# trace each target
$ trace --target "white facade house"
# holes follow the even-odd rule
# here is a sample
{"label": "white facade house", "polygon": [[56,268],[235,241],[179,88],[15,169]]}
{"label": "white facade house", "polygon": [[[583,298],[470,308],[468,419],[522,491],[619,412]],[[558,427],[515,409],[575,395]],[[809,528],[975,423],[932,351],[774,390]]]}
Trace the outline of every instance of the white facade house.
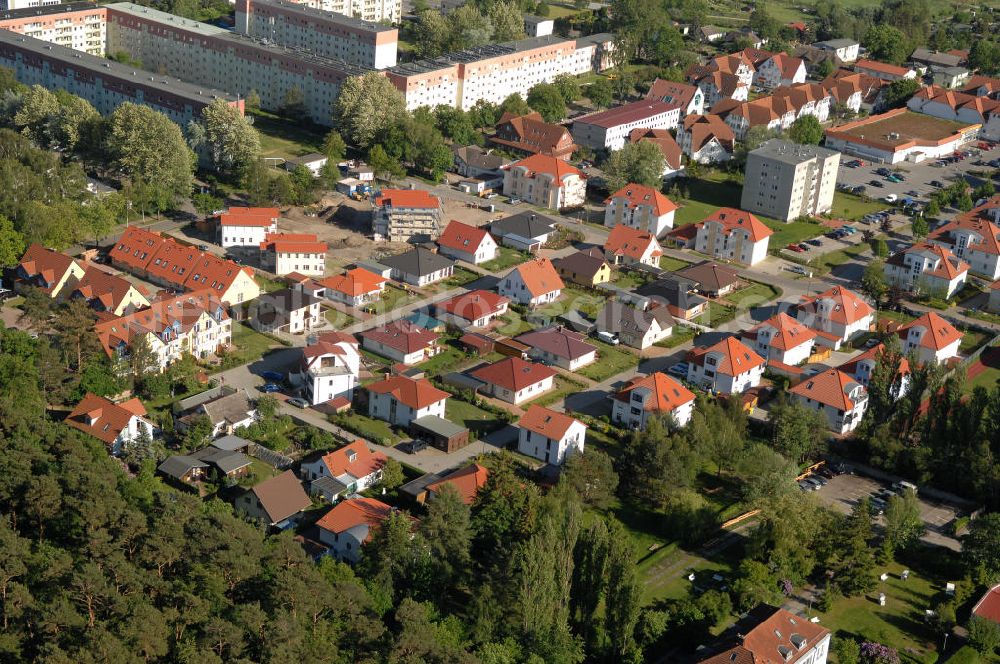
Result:
{"label": "white facade house", "polygon": [[244,247],[257,249],[269,234],[277,233],[277,223],[280,212],[277,208],[247,208],[237,207],[228,209],[217,216],[217,232],[219,244],[224,248]]}
{"label": "white facade house", "polygon": [[576,143],[598,151],[603,149],[612,151],[620,149],[626,144],[632,131],[636,129],[675,129],[680,122],[681,108],[679,104],[669,104],[653,99],[645,99],[579,118],[574,121],[571,132]]}
{"label": "white facade house", "polygon": [[969,271],[992,281],[1000,279],[1000,200],[1000,196],[994,196],[990,200],[968,212],[958,215],[949,222],[935,230],[927,239],[932,243],[946,247],[956,256],[969,265]]}
{"label": "white facade house", "polygon": [[680,106],[681,118],[685,118],[689,115],[703,114],[706,105],[704,92],[698,86],[687,83],[682,83],[658,78],[653,81],[646,95],[646,99],[655,99],[665,103]]}
{"label": "white facade house", "polygon": [[567,162],[559,159],[541,154],[536,154],[519,161],[507,167],[504,173],[503,194],[509,197],[516,198],[537,206],[557,210],[581,205],[585,202],[586,186],[586,178],[584,174]]}
{"label": "white facade house", "polygon": [[541,364],[523,360],[519,357],[511,357],[471,371],[469,375],[483,383],[483,393],[513,404],[517,405],[538,397],[554,387],[554,379],[557,374],[555,370]]}
{"label": "white facade house", "polygon": [[295,273],[308,276],[323,276],[326,271],[326,255],[328,251],[327,243],[319,241],[315,234],[306,234],[268,233],[259,245],[261,266],[279,276]]}
{"label": "white facade house", "polygon": [[322,318],[321,300],[301,290],[285,289],[263,294],[247,306],[248,317],[255,329],[264,332],[285,332],[291,334],[301,334],[320,326]]}
{"label": "white facade house", "polygon": [[936,297],[950,298],[964,286],[969,270],[969,264],[954,255],[947,247],[926,242],[921,242],[893,255],[885,262],[884,271],[888,282],[895,287],[914,292],[931,294]]}
{"label": "white facade house", "polygon": [[444,419],[446,402],[450,394],[437,388],[426,378],[416,379],[401,375],[395,375],[367,386],[369,396],[368,409],[368,416],[387,421],[391,426],[408,427],[413,421],[426,416],[436,416]]}
{"label": "white facade house", "polygon": [[580,421],[565,414],[532,404],[517,422],[518,434],[518,452],[553,465],[562,465],[568,456],[575,453],[584,453],[585,438],[587,427]]}
{"label": "white facade house", "polygon": [[831,369],[804,379],[801,383],[788,390],[792,400],[811,410],[821,413],[825,418],[831,431],[838,434],[845,434],[855,429],[862,421],[868,402],[867,388],[852,377],[836,369]]}
{"label": "white facade house", "polygon": [[335,302],[339,302],[354,307],[359,307],[365,304],[379,300],[384,290],[387,279],[363,268],[357,267],[342,274],[328,277],[318,283],[323,287],[326,297]]}
{"label": "white facade house", "polygon": [[364,544],[370,541],[375,531],[394,512],[392,507],[373,498],[353,497],[342,501],[333,506],[327,513],[316,522],[319,542],[327,547],[327,554],[339,561],[351,564],[357,563],[361,559]]}
{"label": "white facade house", "polygon": [[778,53],[767,59],[758,66],[754,74],[754,84],[765,89],[772,89],[782,86],[788,86],[806,82],[806,66],[802,59],[790,56],[783,53]]}
{"label": "white facade house", "polygon": [[751,213],[731,208],[721,208],[703,221],[696,224],[695,250],[720,259],[729,260],[752,266],[764,260],[767,256],[769,237],[774,233]]}
{"label": "white facade house", "polygon": [[310,460],[305,460],[301,463],[299,474],[304,481],[311,482],[324,477],[336,480],[344,486],[343,493],[348,495],[361,492],[373,486],[382,479],[382,469],[387,459],[381,452],[372,452],[364,441],[356,440],[343,447]]}
{"label": "white facade house", "polygon": [[766,360],[733,336],[725,339],[711,346],[695,348],[688,362],[687,380],[705,390],[723,394],[739,394],[759,385],[765,369]]}
{"label": "white facade house", "polygon": [[632,429],[645,430],[649,418],[656,416],[668,417],[678,427],[686,426],[693,415],[696,399],[693,393],[674,379],[660,371],[647,376],[634,378],[627,382],[622,389],[613,395],[611,419],[613,423]]}
{"label": "white facade house", "polygon": [[[849,375],[866,387],[868,387],[872,376],[885,351],[885,345],[881,343],[863,352],[837,368]],[[906,356],[900,358],[893,399],[897,400],[905,394],[908,388],[910,379],[910,366]]]}
{"label": "white facade house", "polygon": [[512,269],[498,284],[498,293],[511,301],[533,307],[555,301],[560,295],[565,286],[550,260],[546,258],[540,258],[531,260]]}
{"label": "white facade house", "polygon": [[129,444],[144,435],[151,440],[156,429],[152,423],[146,419],[147,412],[139,399],[133,398],[118,404],[106,398],[88,392],[81,401],[77,404],[64,421],[68,425],[93,436],[104,442],[111,454],[117,456],[126,451]]}
{"label": "white facade house", "polygon": [[418,364],[438,354],[442,350],[437,342],[438,338],[437,334],[408,320],[403,319],[390,322],[360,333],[363,348],[379,355],[407,365]]}
{"label": "white facade house", "polygon": [[958,357],[963,334],[941,316],[933,312],[929,312],[899,328],[898,333],[901,340],[903,353],[914,355],[919,363],[942,364],[953,358]]}
{"label": "white facade house", "polygon": [[542,329],[534,330],[518,336],[515,340],[530,347],[529,354],[533,359],[571,371],[576,371],[581,368],[597,361],[598,348],[586,341],[586,336],[582,334],[561,326],[552,326]]}
{"label": "white facade house", "polygon": [[852,39],[843,38],[817,42],[811,45],[815,48],[834,53],[839,59],[845,63],[850,63],[854,62],[858,59],[860,47],[860,43]]}
{"label": "white facade house", "polygon": [[612,265],[631,265],[640,264],[655,268],[659,267],[660,259],[663,253],[655,235],[644,230],[640,230],[624,225],[618,225],[611,230],[604,245],[605,257],[608,263]]}
{"label": "white facade house", "polygon": [[692,161],[702,164],[718,163],[730,160],[733,155],[735,135],[731,127],[720,117],[716,115],[692,115],[685,118],[683,124],[677,129],[677,142],[681,149]]}
{"label": "white facade house", "polygon": [[333,332],[320,335],[317,342],[302,349],[302,356],[298,366],[289,373],[289,381],[294,385],[301,387],[303,395],[313,406],[338,399],[349,404],[353,399],[360,371],[360,355],[356,339],[345,333]]}
{"label": "white facade house", "polygon": [[482,228],[471,226],[452,220],[437,241],[440,253],[456,260],[460,260],[477,265],[495,259],[498,251],[497,243],[489,232]]}
{"label": "white facade house", "polygon": [[795,316],[797,320],[817,332],[817,343],[839,349],[841,345],[857,335],[871,330],[875,320],[875,311],[864,299],[854,292],[840,286],[836,286],[817,295],[804,296],[795,309]]}
{"label": "white facade house", "polygon": [[780,313],[742,333],[744,340],[760,355],[770,362],[779,362],[786,365],[793,366],[806,362],[811,355],[815,340],[817,335],[815,331],[784,313]]}
{"label": "white facade house", "polygon": [[656,189],[642,185],[631,183],[616,192],[604,201],[606,206],[604,224],[608,229],[620,225],[647,232],[658,238],[663,237],[674,226],[674,215],[678,206]]}

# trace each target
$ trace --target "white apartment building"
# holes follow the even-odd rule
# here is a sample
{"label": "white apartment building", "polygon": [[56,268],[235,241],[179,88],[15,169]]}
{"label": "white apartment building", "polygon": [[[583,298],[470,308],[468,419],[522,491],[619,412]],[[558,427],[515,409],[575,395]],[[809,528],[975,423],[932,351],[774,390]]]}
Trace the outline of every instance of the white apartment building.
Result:
{"label": "white apartment building", "polygon": [[604,149],[614,151],[622,148],[628,141],[630,133],[635,129],[675,129],[680,122],[681,108],[679,104],[670,104],[654,99],[646,99],[628,103],[618,107],[579,118],[574,121],[571,132],[576,143],[597,150]]}
{"label": "white apartment building", "polygon": [[807,408],[821,413],[825,418],[831,431],[838,434],[845,434],[855,429],[861,422],[867,406],[868,398],[867,388],[852,377],[836,369],[831,369],[805,379],[800,383],[788,390],[793,400]]}
{"label": "white apartment building", "polygon": [[89,2],[78,2],[62,4],[45,0],[8,0],[0,5],[6,5],[5,10],[0,12],[0,29],[6,30],[96,56],[104,57],[106,40],[106,10]]}
{"label": "white apartment building", "polygon": [[692,392],[674,379],[660,371],[647,376],[634,378],[627,382],[623,388],[614,395],[611,419],[613,423],[621,425],[629,429],[645,430],[649,418],[656,416],[669,416],[677,427],[684,427],[689,423],[694,411],[696,397]]}
{"label": "white apartment building", "polygon": [[774,233],[751,213],[731,208],[720,208],[708,218],[696,224],[695,250],[722,259],[734,261],[751,266],[763,261],[767,255],[769,237]]}
{"label": "white apartment building", "polygon": [[902,343],[902,349],[905,354],[912,355],[921,363],[942,364],[952,358],[958,357],[963,334],[941,316],[933,312],[930,312],[899,328],[898,333]]}
{"label": "white apartment building", "polygon": [[586,192],[586,176],[579,170],[567,162],[559,159],[541,154],[535,154],[511,165],[505,170],[503,190],[504,195],[514,198],[518,198],[530,204],[555,210],[583,205]]}
{"label": "white apartment building", "polygon": [[803,60],[783,53],[778,53],[767,59],[758,66],[754,74],[754,84],[767,89],[772,89],[782,86],[788,86],[806,82],[806,68]]}
{"label": "white apartment building", "polygon": [[606,206],[604,224],[608,229],[620,225],[647,232],[658,238],[663,237],[674,226],[674,215],[678,206],[658,190],[644,185],[630,183],[604,201]]}
{"label": "white apartment building", "polygon": [[815,331],[784,313],[780,313],[742,333],[742,337],[751,344],[755,351],[770,362],[779,362],[786,365],[793,366],[806,362],[811,355],[815,340],[817,335]]}
{"label": "white apartment building", "polygon": [[759,385],[764,373],[766,361],[761,356],[741,342],[733,335],[711,346],[694,348],[688,362],[687,380],[707,391],[724,394],[739,394]]}
{"label": "white apartment building", "polygon": [[832,347],[837,350],[854,336],[872,330],[875,318],[875,310],[864,299],[854,292],[840,286],[836,286],[820,294],[804,296],[795,309],[795,318],[817,332],[817,343]]}
{"label": "white apartment building", "polygon": [[215,217],[217,225],[217,238],[221,246],[225,249],[236,247],[257,249],[264,242],[268,235],[277,233],[277,223],[281,212],[276,208],[263,208],[238,207],[228,209]]}
{"label": "white apartment building", "polygon": [[885,262],[884,271],[888,282],[898,288],[919,293],[929,293],[936,297],[949,298],[964,286],[969,270],[969,264],[954,255],[947,247],[926,242],[920,242],[902,251],[896,253]]}
{"label": "white apartment building", "polygon": [[970,271],[993,281],[1000,279],[1000,200],[1000,196],[995,196],[984,204],[966,213],[961,214],[932,233],[928,238],[931,243],[947,247],[953,254],[967,263]]}
{"label": "white apartment building", "polygon": [[[237,0],[235,6],[235,26],[238,33],[309,51],[325,57],[344,60],[350,63],[377,69],[384,69],[396,65],[398,29],[377,23],[383,20],[399,22],[399,15],[389,18],[381,17],[372,19],[354,18],[354,13],[317,9],[292,0]],[[398,2],[394,8],[398,12]]]}
{"label": "white apartment building", "polygon": [[565,414],[532,404],[521,417],[516,425],[518,430],[518,452],[553,465],[562,465],[568,456],[575,453],[583,453],[587,426],[580,421]]}
{"label": "white apartment building", "polygon": [[367,22],[399,24],[401,20],[402,0],[302,0],[301,4],[314,9],[345,15]]}
{"label": "white apartment building", "polygon": [[448,392],[438,389],[427,378],[415,379],[400,375],[395,375],[371,384],[367,388],[369,395],[368,416],[387,421],[391,426],[408,427],[413,421],[425,416],[435,416],[444,419],[447,398],[451,396]]}
{"label": "white apartment building", "polygon": [[314,234],[298,234],[276,233],[267,235],[259,246],[261,266],[279,276],[295,273],[307,276],[324,276],[326,269],[326,256],[329,246],[324,242],[320,242]]}
{"label": "white apartment building", "polygon": [[800,217],[817,215],[829,212],[832,208],[841,153],[816,146],[795,144],[781,139],[773,139],[747,154],[744,182],[741,199],[741,209],[790,222]]}
{"label": "white apartment building", "polygon": [[302,388],[302,394],[313,406],[336,399],[340,399],[349,404],[353,399],[360,371],[360,356],[357,340],[344,332],[323,333],[315,343],[305,347],[297,367],[289,372],[289,381],[294,385]]}

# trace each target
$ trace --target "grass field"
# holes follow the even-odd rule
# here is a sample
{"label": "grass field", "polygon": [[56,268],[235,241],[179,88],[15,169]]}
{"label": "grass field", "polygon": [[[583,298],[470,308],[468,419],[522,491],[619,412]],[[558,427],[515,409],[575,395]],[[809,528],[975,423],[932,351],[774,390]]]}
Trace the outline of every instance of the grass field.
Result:
{"label": "grass field", "polygon": [[387,285],[384,290],[379,301],[369,306],[374,306],[378,313],[387,313],[408,303],[417,299],[402,289],[392,285]]}
{"label": "grass field", "polygon": [[965,330],[959,348],[959,352],[963,354],[967,354],[972,352],[980,346],[987,342],[990,337],[985,333],[972,330]]}
{"label": "grass field", "polygon": [[878,313],[878,320],[891,320],[901,324],[905,324],[914,320],[914,317],[904,313],[887,310],[880,310]]}
{"label": "grass field", "polygon": [[555,388],[536,399],[531,402],[540,406],[549,406],[561,402],[567,395],[584,389],[585,385],[576,381],[571,380],[561,375],[557,375],[554,380]]}
{"label": "grass field", "polygon": [[498,273],[529,260],[530,256],[528,254],[520,252],[510,247],[504,246],[499,246],[497,258],[481,264],[481,267],[493,273]]}
{"label": "grass field", "polygon": [[348,314],[333,308],[330,308],[325,311],[324,316],[329,323],[338,329],[343,329],[349,327],[357,322],[357,319]]}
{"label": "grass field", "polygon": [[590,341],[598,347],[598,357],[596,362],[581,368],[575,372],[590,379],[599,382],[631,368],[637,368],[638,360],[635,355],[619,348],[599,341]]}
{"label": "grass field", "polygon": [[676,271],[688,267],[691,263],[669,256],[662,256],[659,265],[661,269],[669,271]]}
{"label": "grass field", "polygon": [[517,336],[533,329],[535,326],[525,320],[518,311],[510,310],[498,319],[502,321],[496,329],[497,332],[507,336]]}
{"label": "grass field", "polygon": [[444,373],[456,370],[461,362],[466,359],[465,353],[457,347],[457,343],[452,339],[442,344],[443,350],[439,354],[418,365],[429,376],[435,376]]}
{"label": "grass field", "polygon": [[434,284],[438,291],[443,291],[465,285],[479,278],[480,275],[462,267],[456,266],[451,277]]}
{"label": "grass field", "polygon": [[474,405],[456,398],[447,399],[445,415],[449,421],[467,428],[479,437],[483,436],[501,427],[505,424],[495,415]]}
{"label": "grass field", "polygon": [[604,306],[607,298],[573,285],[566,285],[557,301],[536,308],[535,313],[553,318],[574,309],[591,316],[596,316]]}
{"label": "grass field", "polygon": [[274,340],[254,330],[250,327],[242,323],[234,323],[232,330],[232,344],[237,348],[229,357],[235,356],[239,358],[238,364],[245,364],[257,360],[269,349],[279,344]]}
{"label": "grass field", "polygon": [[782,295],[782,290],[775,286],[758,282],[751,282],[750,285],[727,296],[725,299],[742,309],[758,306],[772,301],[778,298]]}
{"label": "grass field", "polygon": [[991,390],[1000,384],[1000,369],[991,367],[987,367],[975,377],[966,380],[963,385],[963,391],[970,394],[976,387],[980,386],[984,387],[988,390]]}
{"label": "grass field", "polygon": [[878,201],[866,199],[850,194],[838,191],[834,195],[831,212],[831,216],[843,218],[849,220],[855,220],[863,218],[865,215],[878,212],[886,208],[885,204]]}
{"label": "grass field", "polygon": [[695,330],[690,327],[682,325],[675,325],[671,334],[669,337],[655,344],[657,346],[665,348],[673,348],[693,339],[696,334]]}
{"label": "grass field", "polygon": [[794,221],[789,223],[769,219],[758,215],[762,222],[775,232],[770,238],[768,246],[773,253],[792,243],[798,243],[825,233],[825,228],[817,222]]}
{"label": "grass field", "polygon": [[401,440],[386,422],[372,418],[357,412],[352,411],[347,413],[338,414],[331,417],[332,422],[351,432],[380,444],[387,445],[393,445]]}
{"label": "grass field", "polygon": [[324,128],[305,122],[298,122],[285,119],[262,111],[253,115],[254,127],[260,132],[262,155],[266,157],[276,157],[291,158],[321,151],[322,143],[325,133]]}

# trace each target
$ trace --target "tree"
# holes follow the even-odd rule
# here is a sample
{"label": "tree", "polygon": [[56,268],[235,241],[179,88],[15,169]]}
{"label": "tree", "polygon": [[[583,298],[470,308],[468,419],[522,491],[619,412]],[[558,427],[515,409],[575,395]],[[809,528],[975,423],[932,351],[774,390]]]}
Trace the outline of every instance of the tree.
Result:
{"label": "tree", "polygon": [[192,181],[194,158],[184,139],[179,127],[165,116],[149,107],[126,102],[117,107],[108,120],[107,138],[108,156],[125,176],[139,185],[140,204],[148,204],[158,209],[168,208],[179,198],[190,193]]}
{"label": "tree", "polygon": [[[912,231],[915,238],[920,239],[926,237],[929,232],[929,225],[926,219],[923,215],[921,215],[914,218],[911,225]],[[930,207],[930,204],[928,204],[928,211]]]}
{"label": "tree", "polygon": [[206,147],[211,162],[215,168],[225,175],[233,177],[241,177],[249,172],[249,166],[260,158],[261,151],[260,134],[238,110],[221,99],[216,99],[202,110],[202,118],[205,128]]}
{"label": "tree", "polygon": [[249,114],[254,114],[260,112],[261,100],[259,94],[255,89],[251,89],[247,94],[244,100],[244,111]]}
{"label": "tree", "polygon": [[565,73],[556,76],[552,84],[557,88],[565,103],[568,104],[579,100],[582,96],[582,90],[575,76]]}
{"label": "tree", "polygon": [[775,604],[779,602],[778,579],[766,565],[758,561],[750,559],[744,559],[740,564],[736,579],[732,586],[737,606],[743,610],[748,610],[761,604]]}
{"label": "tree", "polygon": [[855,596],[871,590],[876,583],[875,572],[876,560],[871,542],[873,534],[872,515],[870,504],[866,497],[856,504],[851,513],[844,521],[844,526],[840,533],[840,541],[837,550],[840,559],[831,562],[835,573],[834,580],[840,590],[847,596]]}
{"label": "tree", "polygon": [[658,189],[661,185],[666,162],[662,152],[657,144],[649,141],[642,141],[637,143],[628,143],[619,150],[613,151],[603,166],[609,190],[616,191],[630,183],[640,184]]}
{"label": "tree", "polygon": [[764,501],[783,494],[797,491],[794,479],[799,472],[796,465],[766,445],[756,444],[749,448],[737,464],[736,473],[743,481],[743,493],[747,502],[755,506]]}
{"label": "tree", "polygon": [[860,657],[860,647],[857,641],[848,637],[841,637],[833,642],[831,650],[836,655],[838,664],[858,664]]}
{"label": "tree", "polygon": [[516,40],[524,38],[524,19],[523,14],[517,3],[509,0],[498,0],[491,3],[488,8],[488,15],[493,28],[493,34],[492,39],[497,42],[503,42]]}
{"label": "tree", "polygon": [[584,453],[570,455],[564,465],[560,480],[570,485],[577,493],[585,503],[597,509],[605,509],[610,503],[613,498],[619,482],[618,476],[614,469],[612,459],[605,453],[597,449],[587,449]]}
{"label": "tree", "polygon": [[24,92],[21,96],[20,106],[13,118],[13,125],[36,143],[44,147],[48,147],[54,144],[49,133],[50,119],[57,115],[60,107],[58,99],[54,93],[39,85],[33,85]]}
{"label": "tree", "polygon": [[885,512],[885,539],[887,547],[893,553],[904,549],[917,540],[924,530],[924,524],[920,512],[920,506],[914,491],[906,490],[903,494],[890,497]]}
{"label": "tree", "polygon": [[823,416],[815,410],[809,409],[797,402],[780,396],[771,412],[771,419],[773,431],[772,443],[775,449],[785,457],[795,462],[802,462],[812,459],[814,454],[819,451],[826,436],[828,424]]}
{"label": "tree", "polygon": [[606,628],[610,643],[610,650],[614,661],[625,662],[633,662],[637,660],[638,654],[634,637],[642,595],[642,589],[637,576],[633,550],[628,534],[618,521],[611,521],[609,529],[609,550],[607,564],[607,586],[605,598],[605,616]]}
{"label": "tree", "polygon": [[527,104],[534,110],[540,113],[547,122],[556,122],[562,120],[566,114],[566,105],[560,90],[554,84],[544,83],[538,83],[530,89],[527,98]]}
{"label": "tree", "polygon": [[[429,549],[433,577],[440,585],[442,591],[451,591],[464,579],[468,576],[470,570],[472,533],[470,509],[463,502],[460,494],[453,484],[445,483],[427,504],[427,515],[420,521],[419,530]],[[446,596],[443,592],[439,597],[439,604],[444,602]]]}
{"label": "tree", "polygon": [[859,654],[859,662],[862,664],[900,664],[901,660],[896,649],[874,642],[866,641],[860,645]]}
{"label": "tree", "polygon": [[990,76],[995,76],[1000,73],[1000,45],[997,41],[985,39],[975,39],[971,46],[968,59],[968,65],[971,69],[978,70],[985,75]]}
{"label": "tree", "polygon": [[684,435],[670,433],[668,421],[661,417],[649,418],[644,432],[634,432],[627,438],[619,459],[619,474],[631,478],[625,489],[631,496],[658,506],[664,506],[673,491],[692,485],[696,472],[697,458]]}
{"label": "tree", "polygon": [[449,12],[446,17],[450,30],[448,50],[453,51],[460,51],[488,44],[492,37],[494,29],[489,17],[481,13],[473,3],[466,3]]}
{"label": "tree", "polygon": [[445,16],[440,12],[427,9],[427,10],[416,12],[417,19],[412,30],[414,48],[418,56],[424,58],[431,58],[440,56],[448,49],[451,38],[451,28]]}
{"label": "tree", "polygon": [[985,656],[989,656],[995,653],[997,647],[1000,647],[1000,625],[988,619],[977,615],[973,615],[968,624],[969,642],[977,652]]}
{"label": "tree", "polygon": [[6,217],[0,216],[0,266],[12,266],[17,265],[26,248],[26,243],[22,234],[16,230],[13,223]]}
{"label": "tree", "polygon": [[378,596],[389,602],[394,602],[404,588],[405,581],[412,568],[413,552],[410,544],[412,523],[409,515],[401,511],[393,511],[377,526],[371,539],[363,545],[363,554],[357,569],[360,576],[370,582],[373,590]]}
{"label": "tree", "polygon": [[585,94],[596,107],[601,108],[606,108],[610,106],[612,102],[614,93],[611,83],[607,78],[601,77],[589,85],[586,90]]}
{"label": "tree", "polygon": [[908,56],[911,50],[907,39],[899,29],[889,24],[872,25],[864,34],[861,40],[862,45],[866,48],[871,59],[897,65],[902,64]]}
{"label": "tree", "polygon": [[990,513],[973,520],[969,525],[969,530],[963,541],[963,557],[967,568],[978,584],[993,585],[1000,577],[1000,547],[996,546],[1000,539],[1000,513]]}
{"label": "tree", "polygon": [[365,149],[369,148],[375,136],[389,126],[399,121],[405,114],[405,100],[402,94],[389,79],[377,72],[368,72],[364,76],[347,78],[344,82],[334,108],[333,120],[342,134],[355,144]]}
{"label": "tree", "polygon": [[204,216],[208,216],[213,212],[219,210],[223,207],[224,203],[223,199],[210,193],[199,193],[195,194],[191,197],[192,203],[198,213]]}
{"label": "tree", "polygon": [[330,130],[324,138],[322,149],[323,154],[327,157],[330,162],[339,162],[343,160],[346,154],[346,145],[340,133],[336,130]]}
{"label": "tree", "polygon": [[823,137],[823,130],[816,116],[810,114],[801,116],[793,122],[788,131],[788,138],[797,144],[818,145],[821,141]]}
{"label": "tree", "polygon": [[394,489],[401,485],[404,481],[404,476],[402,467],[398,460],[390,457],[386,461],[382,467],[382,476],[379,484],[384,488],[390,490]]}
{"label": "tree", "polygon": [[280,113],[286,117],[293,120],[299,121],[307,119],[308,115],[308,111],[305,102],[304,92],[296,85],[294,85],[287,89],[282,99],[280,107]]}
{"label": "tree", "polygon": [[721,476],[724,470],[732,469],[742,454],[746,445],[747,419],[738,400],[727,400],[724,408],[716,401],[699,401],[689,426],[684,431],[691,441],[692,447],[709,460],[715,463],[717,470],[717,476]]}
{"label": "tree", "polygon": [[881,106],[885,110],[904,106],[909,99],[920,89],[921,83],[916,79],[900,79],[892,82],[886,87]]}
{"label": "tree", "polygon": [[876,238],[872,243],[873,254],[878,258],[884,261],[884,259],[888,258],[889,252],[888,244],[884,238]]}
{"label": "tree", "polygon": [[391,180],[403,177],[405,174],[405,170],[400,163],[398,159],[394,159],[387,154],[384,148],[380,145],[374,145],[369,152],[368,157],[368,164],[372,169],[375,176],[381,180]]}
{"label": "tree", "polygon": [[574,554],[573,576],[570,597],[570,612],[571,620],[579,632],[583,634],[587,643],[593,643],[596,639],[596,630],[595,617],[603,597],[607,580],[607,567],[610,543],[610,535],[606,521],[599,518],[580,534]]}
{"label": "tree", "polygon": [[449,138],[458,145],[470,145],[475,144],[479,145],[483,143],[483,135],[477,128],[472,114],[448,105],[439,105],[434,110],[434,117],[435,125],[444,137]]}
{"label": "tree", "polygon": [[888,291],[889,287],[885,274],[884,261],[879,258],[871,261],[864,269],[862,277],[862,291],[876,302],[880,301]]}
{"label": "tree", "polygon": [[824,59],[814,67],[814,77],[821,80],[829,76],[833,73],[834,69],[833,63],[829,59]]}
{"label": "tree", "polygon": [[941,208],[940,203],[937,198],[931,197],[925,209],[925,215],[932,218],[937,217],[941,212]]}
{"label": "tree", "polygon": [[500,106],[499,110],[500,114],[510,113],[516,116],[521,116],[531,113],[532,109],[519,93],[515,92],[506,97]]}

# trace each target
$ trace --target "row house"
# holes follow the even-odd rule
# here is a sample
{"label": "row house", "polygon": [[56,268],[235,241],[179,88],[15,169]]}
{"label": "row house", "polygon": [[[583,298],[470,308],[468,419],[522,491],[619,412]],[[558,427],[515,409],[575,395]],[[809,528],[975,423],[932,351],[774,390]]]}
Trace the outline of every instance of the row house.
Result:
{"label": "row house", "polygon": [[1000,101],[986,97],[972,95],[935,86],[922,87],[906,104],[910,110],[943,119],[970,124],[981,124],[980,137],[989,140],[1000,140]]}
{"label": "row house", "polygon": [[733,130],[736,139],[743,140],[750,129],[754,127],[764,127],[768,129],[782,131],[788,129],[797,119],[806,115],[813,115],[823,124],[829,117],[831,98],[820,84],[812,83],[805,83],[791,86],[783,86],[774,90],[770,96],[739,104],[730,102],[717,108],[713,108],[713,112],[724,116],[726,122]]}
{"label": "row house", "polygon": [[731,127],[718,115],[711,114],[707,115],[693,115],[686,117],[677,131],[677,142],[683,153],[687,155],[692,161],[703,164],[710,164],[726,162],[732,158],[734,150],[735,135]]}
{"label": "row house", "polygon": [[789,86],[806,82],[806,66],[802,59],[790,56],[784,53],[778,53],[763,61],[756,69],[753,81],[754,85],[770,90],[782,86]]}
{"label": "row house", "polygon": [[[859,113],[866,98],[865,75],[844,70],[838,75],[832,74],[823,79],[819,84],[832,99],[832,104],[838,104],[855,113]],[[876,91],[882,88],[881,84],[877,84]]]}
{"label": "row house", "polygon": [[964,286],[969,270],[969,264],[954,255],[947,247],[926,242],[921,242],[896,253],[885,262],[884,269],[887,280],[892,286],[917,293],[924,293],[948,299]]}

